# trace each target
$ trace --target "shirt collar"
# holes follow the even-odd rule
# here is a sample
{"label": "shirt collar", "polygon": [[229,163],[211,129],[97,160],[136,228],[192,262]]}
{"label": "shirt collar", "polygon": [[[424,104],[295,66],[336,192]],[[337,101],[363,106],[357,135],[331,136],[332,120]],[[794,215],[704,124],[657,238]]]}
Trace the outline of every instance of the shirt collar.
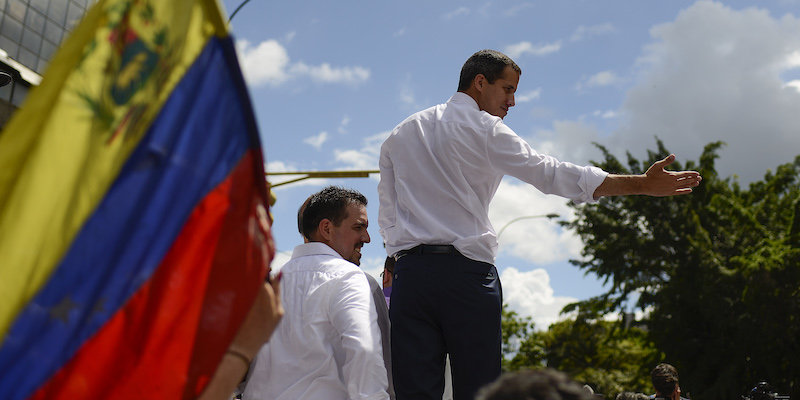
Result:
{"label": "shirt collar", "polygon": [[474,98],[467,94],[463,92],[456,92],[448,101],[448,103],[453,102],[451,103],[462,104],[467,106],[471,106],[474,110],[478,111],[480,110],[478,105]]}
{"label": "shirt collar", "polygon": [[321,242],[310,242],[296,246],[292,254],[292,259],[305,256],[322,255],[327,255],[343,259],[341,255],[333,249],[326,244]]}

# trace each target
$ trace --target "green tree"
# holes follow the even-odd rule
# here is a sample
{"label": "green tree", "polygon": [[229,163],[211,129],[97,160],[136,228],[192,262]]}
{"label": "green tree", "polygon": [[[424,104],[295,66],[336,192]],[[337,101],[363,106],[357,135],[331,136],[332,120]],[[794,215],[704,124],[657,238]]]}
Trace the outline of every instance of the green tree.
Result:
{"label": "green tree", "polygon": [[507,304],[502,304],[502,311],[501,327],[502,339],[502,367],[504,372],[518,370],[519,366],[512,365],[511,362],[519,350],[520,345],[531,333],[534,327],[530,317],[521,317],[515,312],[507,309]]}
{"label": "green tree", "polygon": [[566,320],[551,325],[547,331],[533,331],[523,340],[513,358],[507,361],[510,370],[547,367],[563,371],[579,382],[590,385],[596,392],[604,394],[605,398],[613,399],[621,391],[633,391],[646,392],[650,391],[649,373],[647,366],[659,359],[660,354],[647,336],[646,332],[636,327],[625,328],[618,322],[588,319],[583,315],[579,315],[575,318]]}
{"label": "green tree", "polygon": [[[800,399],[800,239],[800,157],[766,174],[763,181],[753,183],[745,190],[734,180],[720,178],[714,168],[721,142],[707,145],[698,163],[675,164],[673,169],[695,169],[703,175],[703,183],[690,195],[664,198],[633,196],[607,198],[594,205],[576,208],[577,219],[569,224],[584,240],[583,260],[571,263],[606,280],[609,288],[603,295],[569,306],[566,311],[577,309],[594,316],[623,311],[634,301],[637,308],[648,312],[649,336],[664,354],[665,360],[679,368],[682,390],[700,398],[737,398],[748,391],[758,380],[767,380],[781,392]],[[641,174],[653,162],[670,154],[659,140],[657,152],[650,151],[646,160],[640,161],[627,154],[627,168],[600,145],[605,161],[596,165],[610,172]]]}

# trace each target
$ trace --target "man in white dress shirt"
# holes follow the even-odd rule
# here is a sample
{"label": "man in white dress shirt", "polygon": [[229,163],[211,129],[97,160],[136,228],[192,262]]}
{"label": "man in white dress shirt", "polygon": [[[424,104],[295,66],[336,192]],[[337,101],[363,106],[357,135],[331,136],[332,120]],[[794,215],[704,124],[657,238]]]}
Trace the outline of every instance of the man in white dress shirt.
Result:
{"label": "man in white dress shirt", "polygon": [[327,187],[309,198],[302,216],[302,234],[310,241],[295,248],[291,259],[281,270],[281,295],[285,310],[284,318],[268,343],[260,350],[249,371],[242,399],[331,399],[389,399],[387,374],[382,355],[381,336],[377,321],[377,314],[370,287],[364,273],[359,268],[362,246],[370,241],[366,209],[367,199],[356,191],[333,187]]}
{"label": "man in white dress shirt", "polygon": [[488,218],[488,207],[504,175],[511,175],[548,194],[554,194],[579,202],[596,202],[601,196],[640,194],[663,196],[689,193],[702,180],[697,172],[665,172],[664,168],[675,160],[673,155],[653,164],[644,175],[613,175],[594,167],[577,166],[537,153],[502,121],[512,106],[522,70],[508,57],[493,50],[482,50],[471,56],[462,68],[458,90],[448,102],[414,114],[398,125],[382,145],[380,154],[379,223],[388,254],[396,259],[390,311],[394,387],[398,399],[442,399],[445,353],[450,355],[455,400],[473,399],[477,389],[499,377],[501,358],[501,316],[502,292],[494,263],[498,238]]}

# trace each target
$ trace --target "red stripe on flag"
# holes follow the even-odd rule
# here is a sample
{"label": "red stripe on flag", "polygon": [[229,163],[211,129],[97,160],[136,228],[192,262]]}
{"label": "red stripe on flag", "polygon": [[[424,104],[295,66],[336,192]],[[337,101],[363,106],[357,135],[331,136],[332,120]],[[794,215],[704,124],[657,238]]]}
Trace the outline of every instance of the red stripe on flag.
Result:
{"label": "red stripe on flag", "polygon": [[258,187],[263,178],[254,167],[254,160],[260,160],[259,150],[252,150],[245,155],[229,177],[213,190],[198,204],[157,271],[108,322],[94,337],[87,341],[71,360],[30,398],[37,399],[111,398],[118,399],[167,398],[195,398],[207,383],[244,318],[266,274],[274,250],[269,232],[264,220],[267,204],[264,189]]}

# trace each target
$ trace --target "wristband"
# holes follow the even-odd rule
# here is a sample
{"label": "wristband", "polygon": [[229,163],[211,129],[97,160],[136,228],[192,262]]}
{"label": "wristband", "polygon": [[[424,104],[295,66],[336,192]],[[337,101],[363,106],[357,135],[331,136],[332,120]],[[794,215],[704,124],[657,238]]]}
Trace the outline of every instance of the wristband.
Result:
{"label": "wristband", "polygon": [[240,352],[231,349],[227,349],[227,354],[230,354],[240,359],[249,367],[251,363],[247,356]]}

